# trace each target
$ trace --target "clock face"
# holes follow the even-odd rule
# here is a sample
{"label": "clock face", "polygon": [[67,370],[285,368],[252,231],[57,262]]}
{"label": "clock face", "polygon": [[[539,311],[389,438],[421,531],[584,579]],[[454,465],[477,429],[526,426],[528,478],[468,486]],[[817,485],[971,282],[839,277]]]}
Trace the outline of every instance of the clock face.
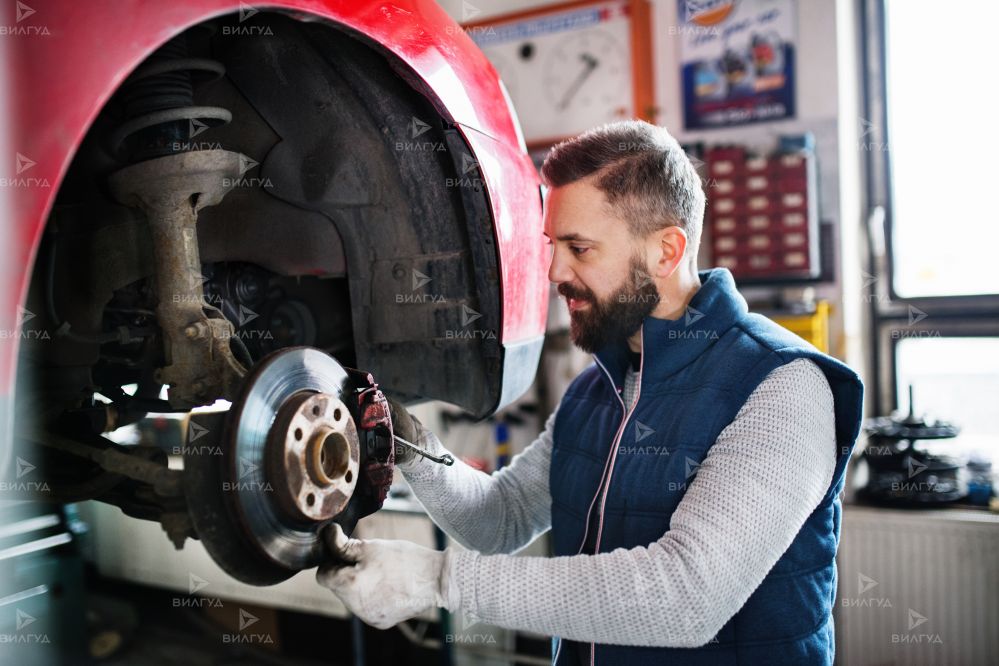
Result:
{"label": "clock face", "polygon": [[560,115],[567,114],[586,125],[595,125],[614,120],[627,114],[631,104],[630,68],[627,58],[628,49],[614,36],[604,30],[592,29],[563,37],[548,53],[543,66],[543,78],[544,94],[549,106],[549,111]]}
{"label": "clock face", "polygon": [[493,64],[505,84],[520,121],[524,137],[528,143],[547,144],[609,122],[635,116],[635,75],[632,65],[632,0],[599,0],[537,16],[503,20],[471,34]]}

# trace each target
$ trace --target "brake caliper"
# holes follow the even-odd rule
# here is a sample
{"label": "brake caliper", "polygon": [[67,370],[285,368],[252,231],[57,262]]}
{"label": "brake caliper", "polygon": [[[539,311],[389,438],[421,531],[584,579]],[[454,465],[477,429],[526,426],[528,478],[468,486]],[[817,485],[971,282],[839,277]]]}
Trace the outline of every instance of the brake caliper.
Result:
{"label": "brake caliper", "polygon": [[374,506],[372,511],[380,509],[386,498],[392,482],[395,459],[392,424],[389,403],[370,373],[347,368],[347,371],[355,388],[357,404],[357,416],[356,421],[362,452],[363,468],[357,491],[366,494]]}

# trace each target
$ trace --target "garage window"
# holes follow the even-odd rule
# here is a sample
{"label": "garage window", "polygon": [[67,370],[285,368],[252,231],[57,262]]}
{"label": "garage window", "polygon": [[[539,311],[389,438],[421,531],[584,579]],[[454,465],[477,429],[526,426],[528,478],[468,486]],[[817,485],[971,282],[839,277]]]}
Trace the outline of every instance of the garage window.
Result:
{"label": "garage window", "polygon": [[[999,274],[993,262],[999,241],[999,211],[985,200],[988,193],[994,193],[999,152],[999,125],[994,120],[995,84],[982,76],[988,69],[980,60],[981,45],[992,43],[995,26],[999,25],[999,3],[976,0],[952,0],[943,5],[927,0],[886,0],[885,5],[885,69],[887,125],[891,168],[890,186],[893,211],[894,290],[902,297],[999,294]],[[965,17],[958,25],[947,18]]]}
{"label": "garage window", "polygon": [[967,453],[978,452],[999,462],[999,440],[996,436],[995,413],[999,398],[999,337],[940,338],[901,339],[896,348],[896,393],[899,397],[901,410],[908,410],[908,389],[912,388],[914,402],[918,411],[931,408],[933,412],[961,425],[960,447]]}
{"label": "garage window", "polygon": [[[870,213],[868,228],[871,252],[863,281],[872,323],[873,408],[879,414],[908,407],[908,387],[913,386],[916,408],[963,427],[962,443],[976,449],[995,447],[999,437],[999,420],[987,417],[999,402],[999,272],[995,251],[999,244],[999,214],[991,200],[996,187],[999,126],[994,121],[994,85],[985,77],[988,65],[979,61],[982,45],[992,43],[994,26],[999,24],[999,3],[957,0],[942,4],[931,0],[864,0],[862,17],[865,72],[864,116],[860,119],[858,144],[867,166]],[[999,450],[989,451],[998,462]]]}

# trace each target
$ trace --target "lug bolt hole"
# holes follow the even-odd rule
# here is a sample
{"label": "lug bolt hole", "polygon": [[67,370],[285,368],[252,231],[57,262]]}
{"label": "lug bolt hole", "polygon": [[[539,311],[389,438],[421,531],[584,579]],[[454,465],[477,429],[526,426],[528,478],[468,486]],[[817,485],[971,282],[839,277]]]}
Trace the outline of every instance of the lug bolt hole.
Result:
{"label": "lug bolt hole", "polygon": [[303,436],[303,432],[300,428],[296,428],[294,432],[294,436],[296,440],[300,441],[301,440]]}
{"label": "lug bolt hole", "polygon": [[333,416],[335,421],[340,421],[341,419],[341,411],[338,407],[334,412]]}
{"label": "lug bolt hole", "polygon": [[315,503],[315,495],[311,493],[309,493],[306,498],[306,501],[309,507],[313,506]]}
{"label": "lug bolt hole", "polygon": [[319,416],[321,412],[320,406],[316,405],[312,407],[312,414],[315,416]]}
{"label": "lug bolt hole", "polygon": [[352,480],[352,471],[348,470],[345,475],[345,482],[349,484]]}

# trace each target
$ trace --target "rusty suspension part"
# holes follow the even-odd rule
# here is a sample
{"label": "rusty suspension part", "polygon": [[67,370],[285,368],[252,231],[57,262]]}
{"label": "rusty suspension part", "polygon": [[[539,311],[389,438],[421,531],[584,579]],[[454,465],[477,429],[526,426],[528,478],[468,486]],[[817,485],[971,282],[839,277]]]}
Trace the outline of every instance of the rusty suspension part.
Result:
{"label": "rusty suspension part", "polygon": [[170,385],[168,399],[172,407],[189,408],[210,403],[219,398],[233,399],[246,371],[230,350],[230,339],[234,334],[232,323],[223,318],[210,318],[206,314],[196,227],[198,211],[208,206],[217,205],[231,188],[250,161],[239,153],[223,150],[209,150],[168,155],[125,167],[110,176],[111,190],[120,203],[140,209],[146,214],[153,240],[158,303],[155,313],[163,332],[165,365],[157,370],[157,380]]}

